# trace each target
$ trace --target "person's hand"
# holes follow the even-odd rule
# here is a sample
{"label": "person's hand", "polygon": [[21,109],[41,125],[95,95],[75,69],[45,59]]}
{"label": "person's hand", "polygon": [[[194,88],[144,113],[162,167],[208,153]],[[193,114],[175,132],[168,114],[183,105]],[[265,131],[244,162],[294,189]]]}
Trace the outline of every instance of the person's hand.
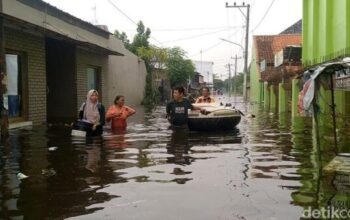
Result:
{"label": "person's hand", "polygon": [[95,131],[98,125],[99,124],[94,124],[92,128],[93,131]]}
{"label": "person's hand", "polygon": [[200,112],[205,115],[209,114],[210,112],[205,109],[200,109]]}

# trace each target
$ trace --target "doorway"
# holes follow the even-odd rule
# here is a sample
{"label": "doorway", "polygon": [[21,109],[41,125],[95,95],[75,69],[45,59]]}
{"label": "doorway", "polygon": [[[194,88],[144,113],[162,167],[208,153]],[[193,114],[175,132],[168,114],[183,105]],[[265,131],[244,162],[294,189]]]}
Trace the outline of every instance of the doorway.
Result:
{"label": "doorway", "polygon": [[72,122],[76,118],[77,112],[77,99],[76,76],[76,54],[75,52],[76,48],[74,44],[71,44],[64,41],[50,38],[46,38],[46,56],[47,90],[47,123],[63,123]]}

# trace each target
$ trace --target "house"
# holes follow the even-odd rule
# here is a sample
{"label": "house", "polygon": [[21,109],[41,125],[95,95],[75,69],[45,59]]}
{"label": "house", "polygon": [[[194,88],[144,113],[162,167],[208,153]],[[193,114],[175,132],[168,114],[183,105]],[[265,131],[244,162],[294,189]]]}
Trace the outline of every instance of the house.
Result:
{"label": "house", "polygon": [[75,119],[79,108],[84,100],[89,89],[97,89],[100,94],[100,101],[106,106],[111,105],[116,94],[122,94],[126,96],[128,102],[135,104],[141,102],[144,90],[146,71],[144,62],[124,48],[123,44],[109,32],[73,16],[51,5],[40,0],[2,0],[2,10],[0,15],[3,19],[4,38],[2,40],[5,45],[7,82],[7,92],[4,97],[5,105],[9,110],[10,127],[33,124],[37,125],[48,122],[69,122]]}
{"label": "house", "polygon": [[250,100],[254,102],[262,103],[269,108],[271,103],[272,107],[276,107],[278,94],[278,87],[280,83],[291,84],[291,78],[302,70],[301,59],[301,46],[302,38],[300,34],[283,34],[279,35],[259,35],[253,36],[253,55],[252,62],[250,66]]}

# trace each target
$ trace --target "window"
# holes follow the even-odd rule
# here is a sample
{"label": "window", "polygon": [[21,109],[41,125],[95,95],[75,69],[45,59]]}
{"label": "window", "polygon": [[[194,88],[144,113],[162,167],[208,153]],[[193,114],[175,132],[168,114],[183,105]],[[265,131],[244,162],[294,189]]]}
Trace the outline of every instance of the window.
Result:
{"label": "window", "polygon": [[22,79],[21,68],[20,61],[21,63],[20,55],[14,54],[6,54],[6,62],[7,84],[7,90],[5,94],[4,95],[4,106],[9,112],[9,117],[12,118],[18,118],[23,116],[23,108]]}
{"label": "window", "polygon": [[99,84],[98,73],[98,69],[96,68],[88,67],[87,70],[87,90],[96,89],[94,90],[99,90]]}

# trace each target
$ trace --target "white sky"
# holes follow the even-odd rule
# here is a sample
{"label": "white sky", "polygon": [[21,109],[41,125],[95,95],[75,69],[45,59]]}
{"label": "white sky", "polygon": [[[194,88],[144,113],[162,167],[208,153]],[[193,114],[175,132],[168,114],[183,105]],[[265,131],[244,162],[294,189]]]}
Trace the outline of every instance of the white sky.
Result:
{"label": "white sky", "polygon": [[[107,25],[110,32],[117,30],[126,32],[131,41],[136,31],[136,26],[132,21],[137,22],[141,19],[145,25],[151,29],[153,38],[149,41],[157,46],[170,47],[178,46],[186,51],[189,58],[195,60],[214,61],[214,73],[224,78],[228,77],[228,71],[225,65],[235,61],[230,58],[237,54],[242,57],[242,49],[238,46],[222,41],[218,38],[224,38],[240,44],[244,46],[245,28],[245,20],[241,12],[236,8],[226,8],[225,4],[233,5],[234,1],[218,0],[179,0],[175,1],[165,0],[49,0],[44,0],[52,5],[77,17],[88,22]],[[251,5],[250,16],[250,24],[249,49],[251,47],[252,35],[270,35],[279,33],[302,18],[302,0],[248,0],[244,2]],[[240,59],[237,68],[239,72],[243,70],[243,59]],[[259,23],[271,4],[273,4],[261,24],[256,28]],[[237,1],[237,5],[241,5],[243,1]],[[245,8],[241,8],[243,12],[246,12]],[[251,55],[251,49],[249,50],[249,58]],[[117,9],[110,3],[112,2],[118,9]]]}

